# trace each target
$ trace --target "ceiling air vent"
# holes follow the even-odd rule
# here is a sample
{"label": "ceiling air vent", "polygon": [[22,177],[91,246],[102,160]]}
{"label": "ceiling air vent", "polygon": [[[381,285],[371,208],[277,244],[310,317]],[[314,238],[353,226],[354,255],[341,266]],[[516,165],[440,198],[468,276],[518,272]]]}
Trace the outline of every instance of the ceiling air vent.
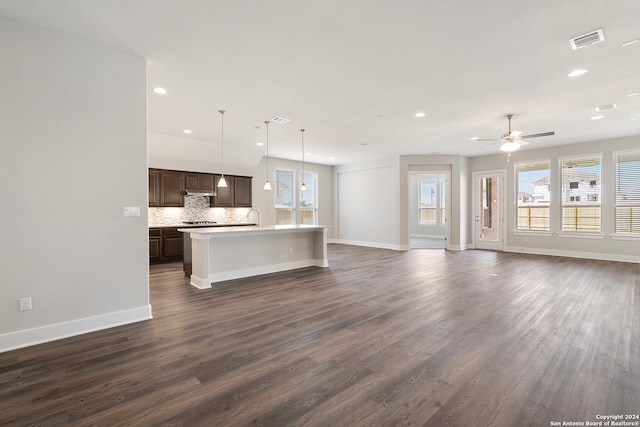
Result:
{"label": "ceiling air vent", "polygon": [[599,112],[602,111],[613,109],[617,108],[617,104],[613,103],[615,104],[611,104],[600,106],[595,108],[595,110]]}
{"label": "ceiling air vent", "polygon": [[604,41],[604,37],[602,28],[597,30],[593,31],[586,34],[575,37],[569,40],[571,45],[574,50],[578,49],[587,45],[594,44],[599,42]]}
{"label": "ceiling air vent", "polygon": [[276,116],[271,119],[271,122],[282,123],[286,123],[290,121],[291,120],[283,117],[277,116]]}

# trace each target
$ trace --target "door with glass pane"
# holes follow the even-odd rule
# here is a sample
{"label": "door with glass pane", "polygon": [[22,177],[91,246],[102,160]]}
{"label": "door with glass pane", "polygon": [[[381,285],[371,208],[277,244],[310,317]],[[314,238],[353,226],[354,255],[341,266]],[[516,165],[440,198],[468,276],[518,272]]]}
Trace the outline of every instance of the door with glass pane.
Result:
{"label": "door with glass pane", "polygon": [[476,249],[503,250],[503,228],[504,223],[503,218],[504,171],[501,171],[486,173],[473,173],[474,185],[474,243]]}

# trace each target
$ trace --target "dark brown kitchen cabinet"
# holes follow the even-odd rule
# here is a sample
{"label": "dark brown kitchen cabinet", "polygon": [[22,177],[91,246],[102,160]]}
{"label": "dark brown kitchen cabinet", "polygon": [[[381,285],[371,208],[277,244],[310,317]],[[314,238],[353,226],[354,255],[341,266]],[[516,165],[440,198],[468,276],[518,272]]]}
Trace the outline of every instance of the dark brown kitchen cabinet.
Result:
{"label": "dark brown kitchen cabinet", "polygon": [[218,183],[221,175],[196,172],[190,172],[160,169],[149,169],[148,175],[149,193],[149,207],[184,207],[184,199],[186,190],[194,190],[215,192],[217,196],[211,197],[210,207],[252,207],[252,177],[242,176],[225,175],[227,187],[219,188]]}
{"label": "dark brown kitchen cabinet", "polygon": [[160,170],[160,206],[167,207],[184,207],[185,182],[185,173],[183,172]]}
{"label": "dark brown kitchen cabinet", "polygon": [[166,228],[149,228],[149,257],[150,263],[157,263],[177,261],[182,261],[184,248],[183,237],[183,233],[177,231],[179,228],[171,227]]}
{"label": "dark brown kitchen cabinet", "polygon": [[212,174],[189,172],[185,172],[185,188],[191,190],[199,190],[214,191],[214,175]]}
{"label": "dark brown kitchen cabinet", "polygon": [[149,256],[150,262],[159,262],[162,257],[162,230],[158,228],[150,228],[149,231]]}
{"label": "dark brown kitchen cabinet", "polygon": [[220,175],[215,175],[215,188],[216,196],[212,198],[211,205],[215,207],[235,207],[235,177],[231,176],[224,176],[228,187],[219,187],[218,184],[221,177]]}
{"label": "dark brown kitchen cabinet", "polygon": [[234,206],[239,207],[252,207],[252,177],[244,177],[236,176],[235,179],[235,202]]}
{"label": "dark brown kitchen cabinet", "polygon": [[148,173],[148,177],[149,195],[148,194],[149,207],[156,207],[160,206],[160,171],[156,170],[150,169]]}
{"label": "dark brown kitchen cabinet", "polygon": [[183,250],[183,234],[177,231],[177,228],[163,228],[162,231],[162,256],[163,260],[169,260],[173,259],[178,260],[182,260]]}
{"label": "dark brown kitchen cabinet", "polygon": [[221,175],[215,175],[215,181],[216,185],[215,189],[217,196],[212,199],[211,206],[218,207],[252,207],[252,177],[234,176],[225,175],[225,179],[228,187],[224,188],[217,187]]}

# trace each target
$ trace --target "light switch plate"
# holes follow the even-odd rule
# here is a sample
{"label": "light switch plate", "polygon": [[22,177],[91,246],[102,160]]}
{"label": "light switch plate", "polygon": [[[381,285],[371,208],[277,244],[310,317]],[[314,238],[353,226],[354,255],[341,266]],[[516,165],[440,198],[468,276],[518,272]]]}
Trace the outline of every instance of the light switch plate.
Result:
{"label": "light switch plate", "polygon": [[140,216],[140,207],[123,207],[123,216],[128,217],[136,216]]}

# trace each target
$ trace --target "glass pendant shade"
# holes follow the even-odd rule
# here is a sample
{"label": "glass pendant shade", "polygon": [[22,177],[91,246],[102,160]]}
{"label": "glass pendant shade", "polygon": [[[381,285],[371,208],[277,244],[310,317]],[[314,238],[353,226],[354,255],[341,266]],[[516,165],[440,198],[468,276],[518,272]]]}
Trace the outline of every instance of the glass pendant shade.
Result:
{"label": "glass pendant shade", "polygon": [[263,188],[265,190],[272,190],[272,187],[269,181],[266,181]]}
{"label": "glass pendant shade", "polygon": [[500,150],[506,152],[512,152],[517,150],[520,148],[520,144],[514,141],[509,141],[511,142],[505,142],[505,143],[501,145]]}
{"label": "glass pendant shade", "polygon": [[218,187],[221,188],[227,188],[227,183],[225,177],[224,179],[224,175],[222,175],[218,182]]}

